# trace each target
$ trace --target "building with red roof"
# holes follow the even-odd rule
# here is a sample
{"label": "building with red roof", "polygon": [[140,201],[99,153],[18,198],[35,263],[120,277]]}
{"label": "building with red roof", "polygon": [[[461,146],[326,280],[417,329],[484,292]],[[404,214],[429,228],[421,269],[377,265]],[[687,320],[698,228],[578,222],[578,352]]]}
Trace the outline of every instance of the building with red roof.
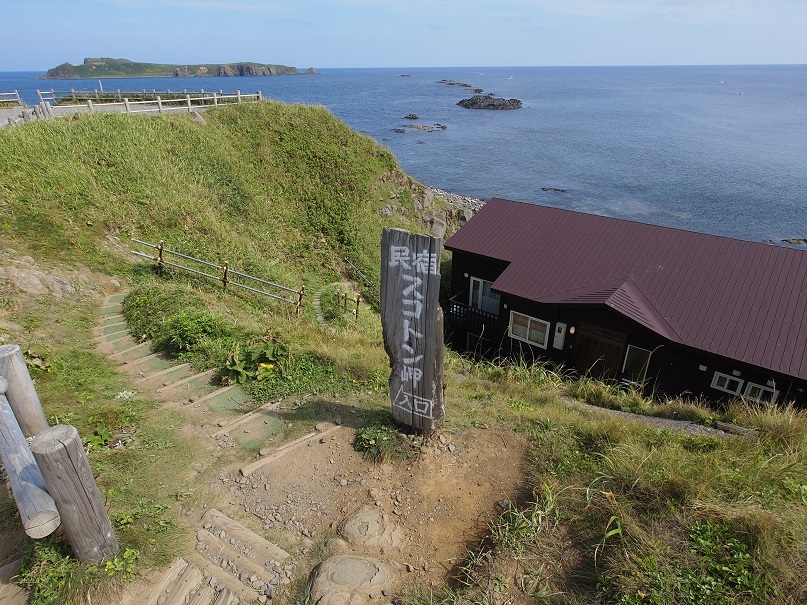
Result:
{"label": "building with red roof", "polygon": [[451,341],[477,354],[521,355],[550,360],[582,373],[645,385],[649,389],[717,400],[743,396],[750,400],[807,402],[807,252],[793,248],[745,241],[495,198],[444,244],[452,253],[451,299],[446,313]]}

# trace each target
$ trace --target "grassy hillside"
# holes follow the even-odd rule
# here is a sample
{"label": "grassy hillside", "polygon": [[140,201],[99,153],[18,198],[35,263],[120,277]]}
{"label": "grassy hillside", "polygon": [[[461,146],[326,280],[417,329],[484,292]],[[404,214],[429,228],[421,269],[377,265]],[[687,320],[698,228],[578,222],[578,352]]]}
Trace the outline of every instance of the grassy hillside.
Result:
{"label": "grassy hillside", "polygon": [[227,261],[235,268],[298,288],[305,279],[311,287],[332,280],[342,269],[342,258],[346,256],[370,275],[378,275],[381,218],[377,212],[392,194],[400,178],[389,178],[398,168],[392,155],[369,139],[354,132],[322,108],[265,102],[205,113],[207,125],[200,125],[183,116],[135,119],[122,115],[92,115],[73,120],[41,121],[24,128],[0,131],[0,226],[12,245],[26,245],[50,258],[118,267],[120,259],[108,256],[105,237],[113,235],[126,242],[131,237],[154,242],[163,239],[170,248],[217,262]]}
{"label": "grassy hillside", "polygon": [[[134,572],[163,564],[187,545],[177,521],[180,511],[199,506],[198,486],[217,474],[217,466],[198,476],[191,469],[213,463],[180,429],[189,422],[180,409],[169,413],[141,395],[121,398],[130,385],[96,349],[91,336],[100,298],[114,277],[130,290],[123,307],[133,334],[151,338],[160,349],[202,368],[224,366],[234,354],[274,339],[285,348],[276,378],[248,385],[257,403],[285,396],[290,439],[322,420],[308,398],[349,401],[362,419],[384,425],[389,405],[384,391],[388,369],[377,315],[364,308],[358,322],[337,309],[333,284],[350,275],[346,256],[374,281],[379,277],[381,227],[394,226],[423,230],[424,190],[401,173],[391,153],[345,126],[323,108],[264,103],[211,109],[201,125],[185,115],[154,117],[96,114],[0,130],[0,266],[22,265],[25,254],[78,289],[74,298],[24,294],[7,279],[0,279],[0,342],[17,342],[27,351],[50,420],[73,423],[87,440],[91,459],[123,547],[137,553],[110,570],[77,565],[56,541],[40,542],[26,579],[43,604],[81,595],[87,585],[126,580]],[[446,356],[447,431],[505,429],[525,434],[531,444],[521,493],[491,524],[487,539],[470,545],[466,559],[456,562],[445,585],[437,588],[412,581],[400,599],[409,604],[599,603],[652,604],[802,603],[806,596],[803,579],[807,570],[807,415],[799,410],[758,408],[738,402],[720,412],[684,402],[648,402],[632,391],[583,379],[572,382],[545,367],[513,363],[472,362],[450,352]],[[131,237],[154,242],[162,239],[171,248],[309,291],[322,291],[322,314],[328,326],[320,327],[310,302],[297,317],[287,307],[176,273],[157,280],[149,262],[136,262],[129,251]],[[716,416],[757,430],[750,438],[732,438],[672,433],[569,405],[569,396],[636,412],[690,417],[706,424]],[[303,602],[306,570],[300,565],[300,578],[274,602]],[[90,446],[117,432],[133,437],[121,451]],[[14,507],[0,497],[0,534]],[[327,535],[310,552],[325,553]]]}

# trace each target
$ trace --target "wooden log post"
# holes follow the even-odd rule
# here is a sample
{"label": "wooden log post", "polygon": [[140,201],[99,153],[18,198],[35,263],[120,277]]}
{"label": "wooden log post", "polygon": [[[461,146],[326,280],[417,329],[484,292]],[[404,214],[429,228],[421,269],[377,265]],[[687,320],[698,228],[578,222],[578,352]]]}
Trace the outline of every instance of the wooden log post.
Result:
{"label": "wooden log post", "polygon": [[4,377],[0,377],[0,454],[26,535],[34,539],[44,538],[54,532],[60,524],[60,515],[53,499],[46,490],[45,483],[26,440],[17,422],[14,414],[5,394],[9,383]]}
{"label": "wooden log post", "polygon": [[393,419],[423,432],[430,432],[442,425],[445,415],[443,393],[443,330],[442,311],[439,306],[440,273],[439,268],[441,238],[413,234],[402,230],[385,228],[382,237],[381,312],[384,346],[390,359],[391,373],[389,381]]}
{"label": "wooden log post", "polygon": [[158,113],[161,114],[163,113],[163,109],[161,97],[160,95],[157,95],[156,98],[158,109]]}
{"label": "wooden log post", "polygon": [[123,100],[124,108],[124,112],[128,114],[129,113],[130,113],[129,99],[128,98],[124,98]]}
{"label": "wooden log post", "polygon": [[48,428],[48,423],[26,365],[24,357],[18,345],[1,345],[0,350],[0,375],[8,380],[8,387],[6,396],[22,433],[27,437],[37,435]]}
{"label": "wooden log post", "polygon": [[31,449],[44,479],[49,492],[55,501],[60,514],[65,533],[78,560],[85,562],[98,562],[110,559],[119,551],[119,545],[114,535],[109,517],[87,459],[77,429],[68,425],[57,425],[38,435],[32,440]]}

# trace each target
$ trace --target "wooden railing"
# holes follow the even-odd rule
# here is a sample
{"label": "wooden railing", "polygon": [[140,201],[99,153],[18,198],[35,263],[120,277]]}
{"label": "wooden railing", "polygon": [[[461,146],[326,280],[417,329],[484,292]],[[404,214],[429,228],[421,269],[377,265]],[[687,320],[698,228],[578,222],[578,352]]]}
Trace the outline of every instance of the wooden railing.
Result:
{"label": "wooden railing", "polygon": [[[52,90],[46,91],[36,90],[41,103],[30,109],[23,109],[19,116],[6,118],[10,127],[36,119],[49,119],[84,112],[91,113],[97,111],[115,111],[129,114],[142,113],[164,113],[182,111],[192,112],[224,104],[237,104],[259,101],[263,99],[261,91],[254,93],[243,93],[239,90],[231,94],[201,91],[192,93],[156,92],[150,93],[128,92],[104,93],[73,91],[63,93]],[[69,99],[74,102],[65,101],[63,94],[70,95]],[[16,94],[14,93],[0,93],[8,95]],[[19,94],[12,98],[19,99]]]}
{"label": "wooden railing", "polygon": [[86,105],[88,101],[98,104],[109,105],[116,103],[122,103],[127,100],[131,103],[144,102],[156,103],[161,102],[165,104],[178,103],[184,106],[190,105],[199,107],[230,103],[240,103],[262,99],[261,90],[254,93],[242,93],[239,89],[234,93],[226,94],[222,91],[211,91],[207,92],[203,90],[196,92],[184,90],[180,91],[159,91],[155,89],[138,91],[122,91],[118,88],[114,91],[105,91],[96,89],[91,91],[70,89],[69,91],[43,90],[38,89],[37,93],[40,103],[47,102],[57,106],[76,105]]}
{"label": "wooden railing", "polygon": [[[163,240],[157,245],[131,238],[135,243],[157,250],[155,257],[138,251],[131,251],[134,255],[152,260],[157,263],[157,274],[161,276],[165,267],[170,267],[221,282],[223,287],[233,286],[293,305],[297,314],[303,305],[303,299],[305,292],[304,286],[298,290],[256,277],[231,269],[227,262],[216,264],[165,248]],[[203,267],[216,269],[219,273],[214,275],[206,270],[189,267],[165,259],[165,255],[170,255],[199,264]],[[253,287],[237,280],[248,280],[263,287],[267,286],[279,290],[280,294],[268,292],[258,287]]]}
{"label": "wooden railing", "polygon": [[21,99],[18,91],[16,90],[10,92],[0,92],[0,107],[8,105],[9,106],[25,106]]}

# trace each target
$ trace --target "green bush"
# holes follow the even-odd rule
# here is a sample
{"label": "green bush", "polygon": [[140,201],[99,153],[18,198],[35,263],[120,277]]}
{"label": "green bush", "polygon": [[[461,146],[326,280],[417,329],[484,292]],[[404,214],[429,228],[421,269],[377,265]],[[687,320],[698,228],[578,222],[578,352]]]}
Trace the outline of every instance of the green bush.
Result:
{"label": "green bush", "polygon": [[154,335],[152,342],[155,350],[163,351],[172,356],[177,356],[183,353],[190,351],[204,339],[216,339],[225,336],[228,332],[228,328],[220,318],[205,310],[191,309],[181,310],[178,314],[167,317],[163,322],[158,333]]}

